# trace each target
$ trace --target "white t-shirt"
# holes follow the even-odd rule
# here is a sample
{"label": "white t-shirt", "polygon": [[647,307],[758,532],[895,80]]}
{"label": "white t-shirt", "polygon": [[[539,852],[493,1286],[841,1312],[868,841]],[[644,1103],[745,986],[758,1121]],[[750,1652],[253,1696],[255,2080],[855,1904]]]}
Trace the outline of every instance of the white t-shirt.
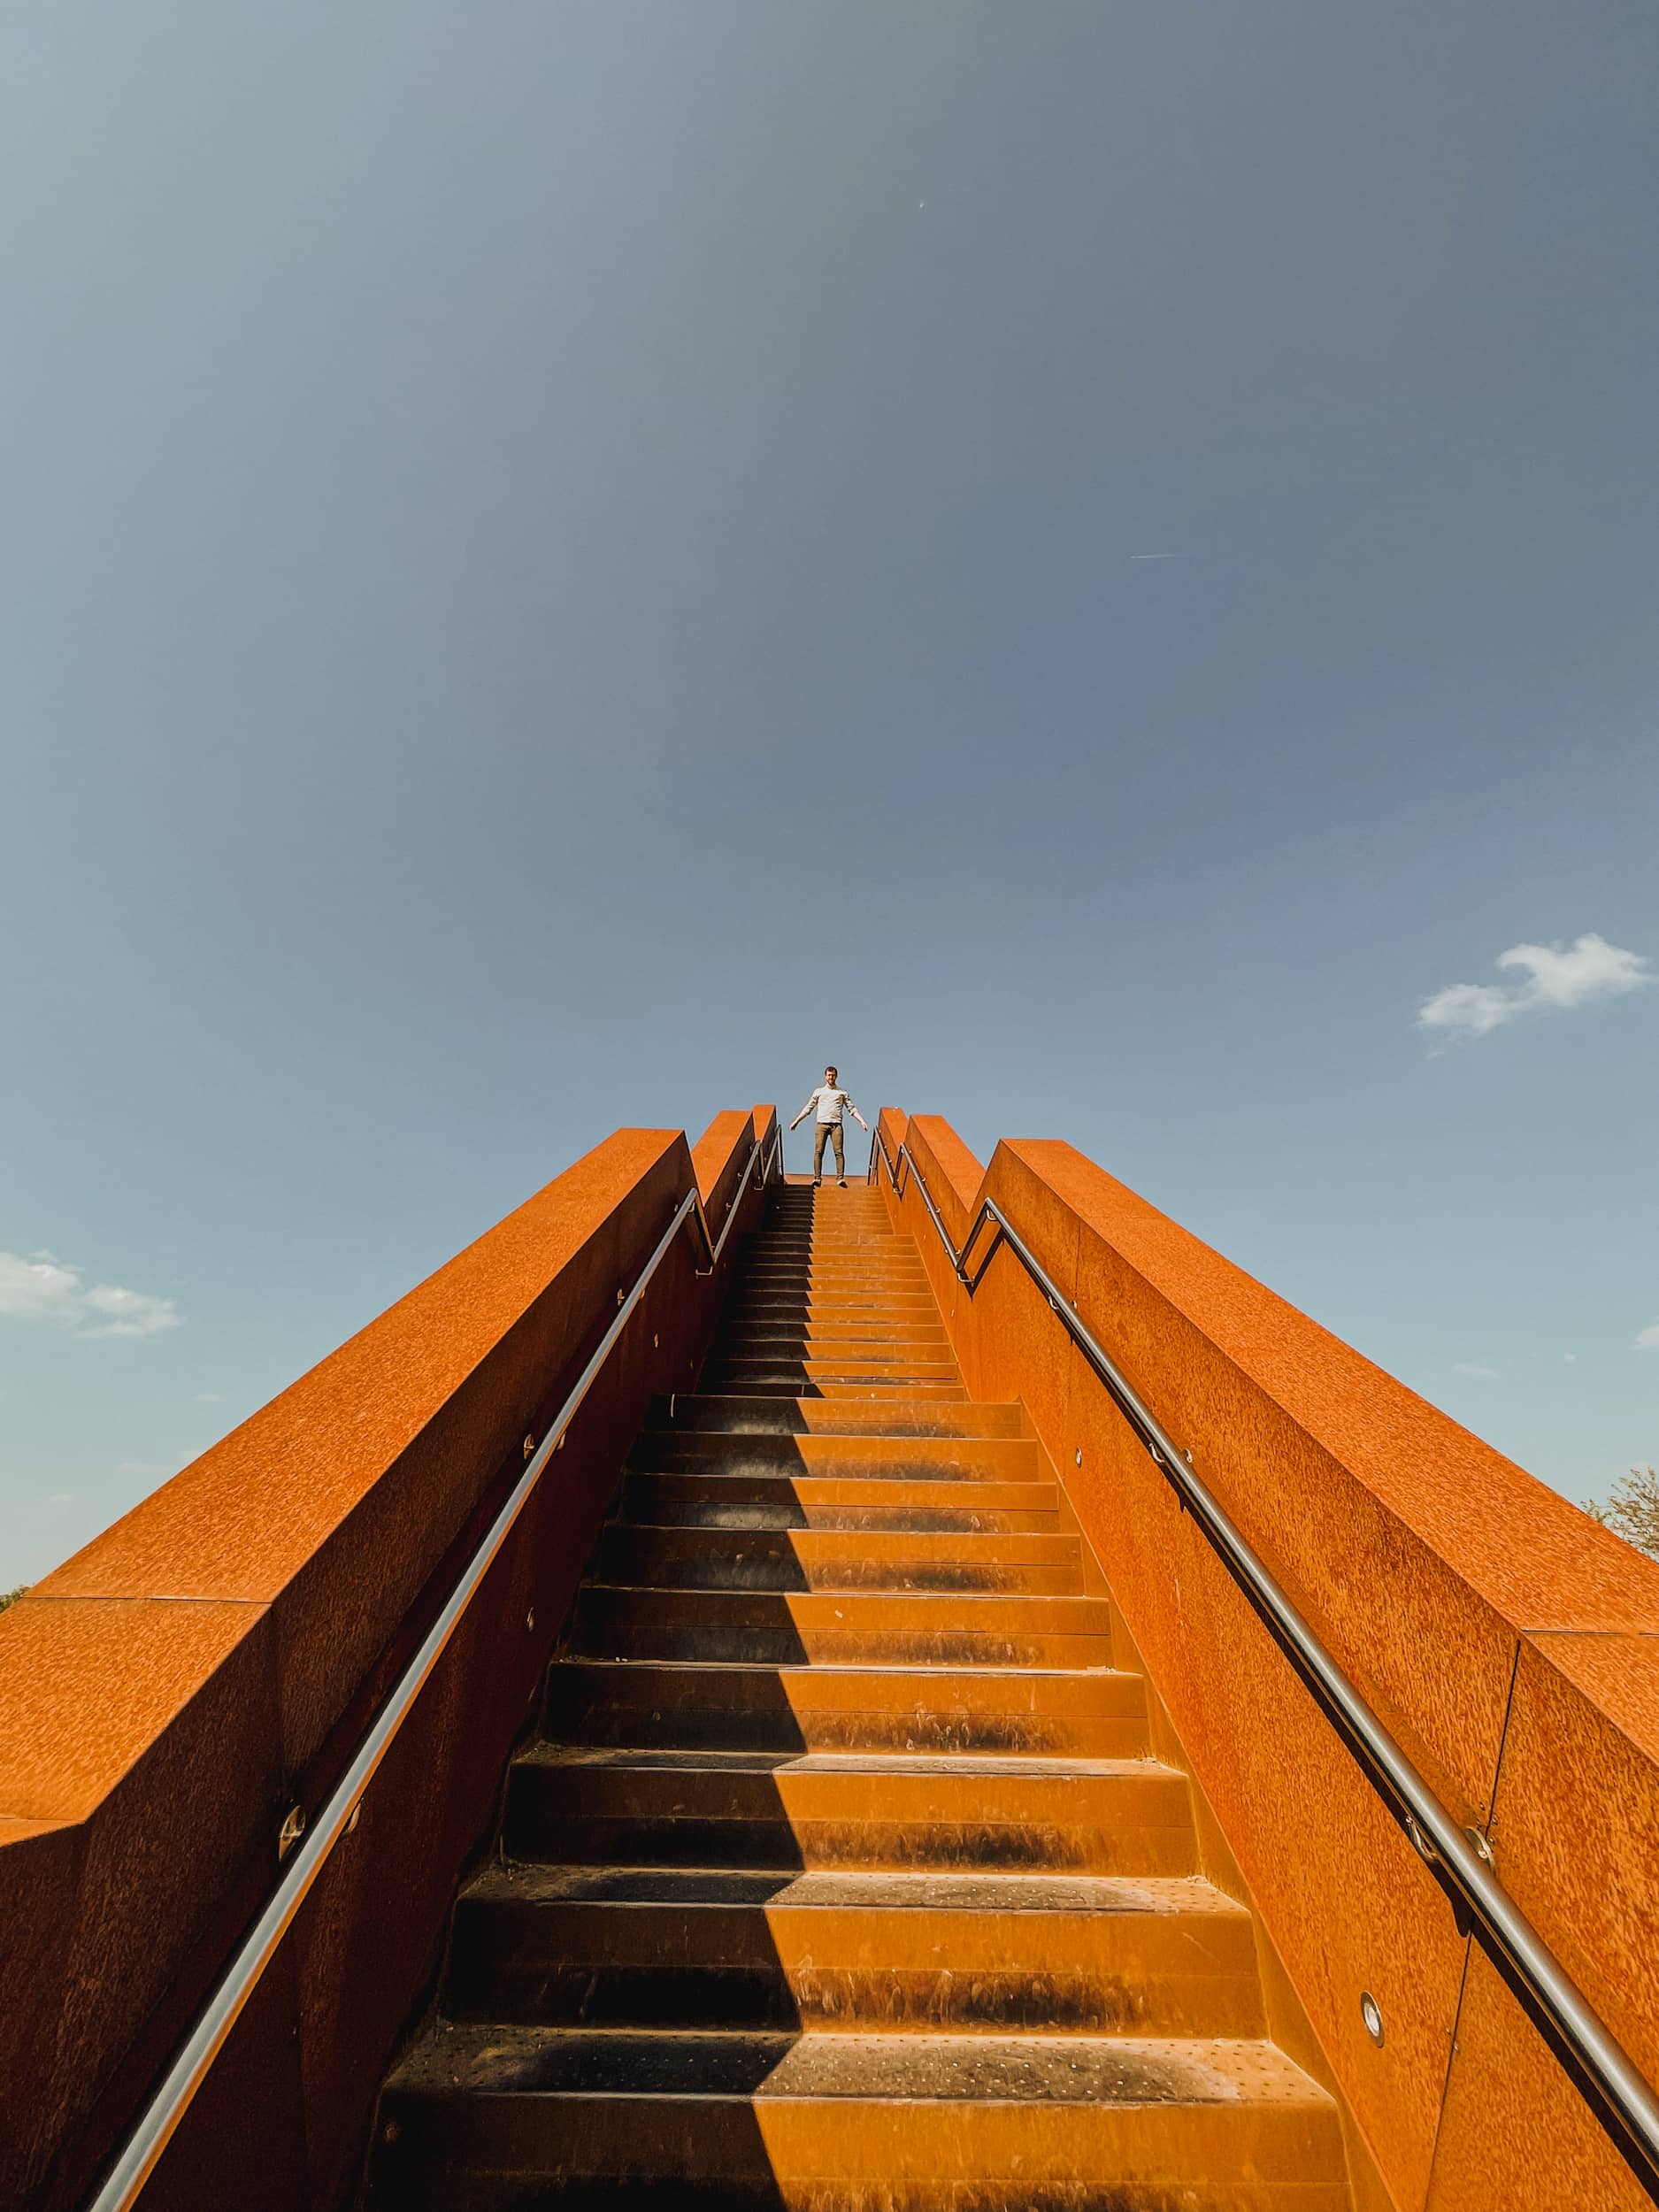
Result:
{"label": "white t-shirt", "polygon": [[852,1102],[845,1092],[827,1085],[818,1087],[808,1102],[816,1108],[816,1122],[822,1124],[838,1124],[843,1120],[843,1110],[851,1108]]}

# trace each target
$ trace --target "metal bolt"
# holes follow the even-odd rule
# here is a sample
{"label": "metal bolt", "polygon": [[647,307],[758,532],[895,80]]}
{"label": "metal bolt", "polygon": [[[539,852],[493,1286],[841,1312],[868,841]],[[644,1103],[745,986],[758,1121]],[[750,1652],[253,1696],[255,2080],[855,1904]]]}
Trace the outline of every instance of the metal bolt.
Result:
{"label": "metal bolt", "polygon": [[1494,1863],[1492,1843],[1479,1826],[1471,1825],[1463,1831],[1468,1842],[1478,1856],[1489,1867]]}
{"label": "metal bolt", "polygon": [[535,1448],[535,1439],[534,1434],[526,1433],[523,1440],[522,1456],[524,1461],[527,1462],[533,1457]]}
{"label": "metal bolt", "polygon": [[654,1333],[653,1337],[653,1348],[658,1348],[660,1340],[658,1333]]}
{"label": "metal bolt", "polygon": [[616,1303],[618,1309],[624,1304],[626,1294],[622,1288],[618,1288],[616,1294]]}
{"label": "metal bolt", "polygon": [[1080,1468],[1083,1458],[1082,1449],[1079,1447],[1074,1453],[1074,1463]]}
{"label": "metal bolt", "polygon": [[526,1632],[534,1632],[535,1617],[534,1610],[532,1607],[526,1613]]}
{"label": "metal bolt", "polygon": [[306,1816],[302,1807],[295,1804],[287,1814],[280,1829],[277,1844],[280,1863],[303,1834],[306,1825]]}
{"label": "metal bolt", "polygon": [[1360,1998],[1361,2016],[1367,2034],[1378,2047],[1382,2047],[1385,2042],[1385,2032],[1382,2014],[1375,1997],[1368,1991],[1362,1991]]}

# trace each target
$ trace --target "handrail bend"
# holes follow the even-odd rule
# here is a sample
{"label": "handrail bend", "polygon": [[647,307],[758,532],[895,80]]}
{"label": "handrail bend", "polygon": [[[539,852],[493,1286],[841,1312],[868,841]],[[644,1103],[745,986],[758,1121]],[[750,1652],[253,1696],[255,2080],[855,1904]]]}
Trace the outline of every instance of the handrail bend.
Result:
{"label": "handrail bend", "polygon": [[714,1271],[758,1164],[763,1187],[781,1148],[781,1131],[774,1129],[770,1145],[757,1138],[718,1239],[712,1236],[695,1184],[678,1203],[666,1229],[431,1627],[366,1732],[354,1757],[290,1855],[270,1898],[225,1970],[176,2057],[128,2137],[86,2212],[127,2212],[133,2206],[341,1837],[353,1827],[361,1799],[647,1288],[688,1219],[695,1223],[709,1257],[703,1276]]}
{"label": "handrail bend", "polygon": [[[972,1294],[1000,1243],[1014,1253],[1123,1413],[1421,1855],[1443,1878],[1460,1919],[1474,1928],[1512,1985],[1517,1983],[1554,2047],[1650,2197],[1659,2202],[1659,2099],[1492,1870],[1489,1845],[1479,1829],[1463,1830],[1324,1646],[1307,1620],[1194,1471],[1190,1454],[1177,1447],[993,1200],[984,1197],[958,1251],[906,1141],[895,1164],[877,1123],[870,1179],[878,1184],[877,1151],[896,1197],[902,1194],[902,1170],[915,1180],[959,1282]],[[972,1273],[965,1263],[987,1222],[996,1231]]]}

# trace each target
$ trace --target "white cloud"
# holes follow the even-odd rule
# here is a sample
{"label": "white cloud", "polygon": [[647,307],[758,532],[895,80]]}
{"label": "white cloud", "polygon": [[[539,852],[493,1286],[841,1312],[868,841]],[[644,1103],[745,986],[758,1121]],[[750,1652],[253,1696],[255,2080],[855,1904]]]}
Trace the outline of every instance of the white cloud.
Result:
{"label": "white cloud", "polygon": [[1613,946],[1597,933],[1589,932],[1567,947],[1518,944],[1498,956],[1497,967],[1516,972],[1516,980],[1490,985],[1461,983],[1446,987],[1422,1002],[1417,1016],[1418,1026],[1433,1031],[1482,1035],[1523,1015],[1547,1010],[1570,1010],[1604,998],[1627,994],[1656,981],[1646,956]]}
{"label": "white cloud", "polygon": [[43,1251],[27,1257],[0,1250],[0,1317],[49,1324],[85,1338],[148,1337],[181,1325],[175,1301],[106,1284],[86,1284],[80,1270]]}
{"label": "white cloud", "polygon": [[1468,1377],[1483,1379],[1500,1379],[1500,1371],[1488,1365],[1469,1363],[1458,1362],[1454,1363],[1456,1372]]}
{"label": "white cloud", "polygon": [[1659,1350],[1659,1319],[1640,1331],[1634,1340],[1633,1348],[1643,1350]]}

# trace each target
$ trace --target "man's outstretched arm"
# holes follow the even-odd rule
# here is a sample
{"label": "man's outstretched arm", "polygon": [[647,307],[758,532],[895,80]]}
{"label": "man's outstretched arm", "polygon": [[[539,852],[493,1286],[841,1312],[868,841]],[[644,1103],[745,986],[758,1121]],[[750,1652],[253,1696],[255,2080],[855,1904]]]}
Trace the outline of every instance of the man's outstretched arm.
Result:
{"label": "man's outstretched arm", "polygon": [[849,1096],[844,1100],[847,1107],[860,1127],[867,1133],[870,1126]]}
{"label": "man's outstretched arm", "polygon": [[788,1125],[792,1132],[814,1109],[817,1098],[816,1091]]}

